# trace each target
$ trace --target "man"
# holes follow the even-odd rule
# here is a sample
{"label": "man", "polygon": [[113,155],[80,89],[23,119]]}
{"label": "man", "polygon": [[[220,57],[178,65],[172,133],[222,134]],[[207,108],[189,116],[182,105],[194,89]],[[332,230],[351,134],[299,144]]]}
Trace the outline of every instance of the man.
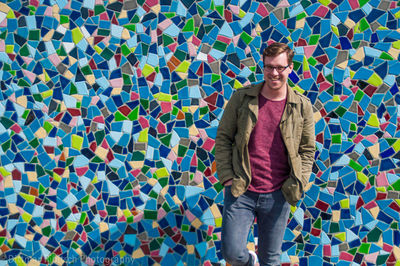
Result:
{"label": "man", "polygon": [[254,252],[247,249],[247,240],[249,231],[256,217],[258,226],[258,260],[261,265],[280,265],[281,247],[291,205],[295,206],[300,199],[309,179],[311,173],[315,147],[314,126],[312,106],[308,98],[293,90],[287,85],[288,76],[293,69],[293,52],[286,44],[278,43],[273,43],[266,48],[263,53],[264,73],[264,82],[237,90],[232,96],[226,107],[220,122],[216,139],[216,155],[217,171],[220,182],[225,188],[225,193],[222,228],[222,254],[226,261],[234,266],[255,264],[257,256]]}

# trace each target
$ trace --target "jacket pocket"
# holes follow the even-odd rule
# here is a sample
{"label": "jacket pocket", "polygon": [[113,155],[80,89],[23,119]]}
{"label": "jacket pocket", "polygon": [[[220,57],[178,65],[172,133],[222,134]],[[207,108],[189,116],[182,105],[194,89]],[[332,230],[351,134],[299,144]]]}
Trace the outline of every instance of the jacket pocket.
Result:
{"label": "jacket pocket", "polygon": [[241,160],[239,158],[239,153],[237,145],[234,145],[232,151],[232,165],[235,175],[240,171],[240,164]]}
{"label": "jacket pocket", "polygon": [[232,194],[236,197],[238,197],[245,192],[246,186],[246,181],[245,181],[243,172],[241,156],[239,155],[239,151],[237,146],[234,146],[232,153],[232,161],[233,169],[235,176],[233,177],[231,190]]}
{"label": "jacket pocket", "polygon": [[292,175],[295,180],[300,179],[301,183],[304,184],[304,181],[302,177],[302,161],[301,156],[297,154],[296,156],[291,156],[290,158],[292,171],[293,171],[291,175]]}

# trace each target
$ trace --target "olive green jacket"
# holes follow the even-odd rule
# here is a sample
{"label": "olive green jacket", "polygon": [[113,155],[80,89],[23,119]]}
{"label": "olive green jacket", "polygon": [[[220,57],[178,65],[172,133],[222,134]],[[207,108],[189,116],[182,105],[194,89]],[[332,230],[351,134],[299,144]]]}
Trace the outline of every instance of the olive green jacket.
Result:
{"label": "olive green jacket", "polygon": [[[251,181],[251,171],[248,144],[251,133],[257,121],[258,115],[258,96],[262,88],[264,83],[255,84],[237,90],[232,96],[226,106],[218,128],[215,147],[215,157],[217,169],[217,174],[221,184],[222,184],[232,179],[231,193],[237,198],[246,191]],[[288,152],[288,160],[290,168],[290,174],[288,179],[284,183],[281,189],[286,199],[294,207],[301,198],[305,188],[308,183],[312,168],[314,157],[315,148],[314,123],[312,106],[308,98],[289,88],[285,107],[280,124],[280,128],[283,140]]]}

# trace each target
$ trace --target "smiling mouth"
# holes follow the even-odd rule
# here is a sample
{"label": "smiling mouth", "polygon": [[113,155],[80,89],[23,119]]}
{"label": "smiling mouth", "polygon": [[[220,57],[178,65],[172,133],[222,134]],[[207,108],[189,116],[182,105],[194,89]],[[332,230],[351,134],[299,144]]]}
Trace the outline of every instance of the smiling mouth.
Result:
{"label": "smiling mouth", "polygon": [[275,81],[279,81],[280,80],[279,77],[270,77],[270,80]]}

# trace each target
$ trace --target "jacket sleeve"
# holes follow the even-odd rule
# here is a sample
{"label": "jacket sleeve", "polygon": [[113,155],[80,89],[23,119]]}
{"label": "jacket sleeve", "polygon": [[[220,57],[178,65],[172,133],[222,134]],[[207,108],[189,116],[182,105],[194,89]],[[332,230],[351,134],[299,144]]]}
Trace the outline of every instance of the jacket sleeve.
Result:
{"label": "jacket sleeve", "polygon": [[232,157],[233,147],[235,144],[235,137],[237,130],[237,110],[239,107],[240,99],[239,93],[235,92],[229,101],[226,106],[218,127],[215,145],[215,158],[217,170],[217,174],[220,182],[222,184],[234,178],[235,175],[233,170],[232,161]]}
{"label": "jacket sleeve", "polygon": [[314,161],[315,145],[315,129],[313,111],[311,103],[308,99],[304,101],[303,110],[303,115],[304,119],[302,135],[299,148],[299,155],[301,156],[302,168],[302,178],[305,182],[304,187],[306,186],[312,171],[312,166]]}

